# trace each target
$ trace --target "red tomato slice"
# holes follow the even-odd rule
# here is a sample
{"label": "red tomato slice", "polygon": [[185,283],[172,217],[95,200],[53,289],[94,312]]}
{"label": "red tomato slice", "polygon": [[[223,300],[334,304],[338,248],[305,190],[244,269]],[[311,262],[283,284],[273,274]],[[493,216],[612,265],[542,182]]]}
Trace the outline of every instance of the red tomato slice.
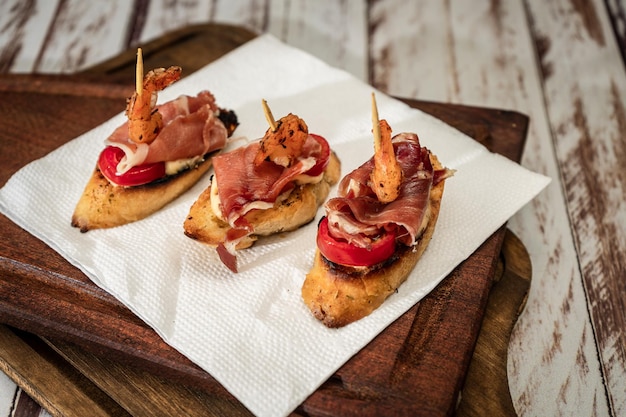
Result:
{"label": "red tomato slice", "polygon": [[322,173],[328,164],[330,157],[330,147],[326,139],[321,136],[314,134],[309,134],[315,139],[316,139],[321,146],[322,147],[321,152],[316,165],[304,174],[311,176],[316,176]]}
{"label": "red tomato slice", "polygon": [[330,236],[328,229],[328,220],[325,216],[319,224],[317,238],[317,245],[321,253],[330,261],[339,264],[350,266],[372,266],[389,258],[395,252],[395,233],[385,233],[373,243],[370,249],[358,247],[343,240],[338,240]]}
{"label": "red tomato slice", "polygon": [[114,146],[108,146],[100,154],[98,162],[98,166],[103,175],[111,181],[120,186],[136,186],[149,183],[161,178],[165,177],[165,163],[161,162],[136,166],[132,168],[123,174],[117,174],[117,168],[118,164],[125,155],[123,150]]}

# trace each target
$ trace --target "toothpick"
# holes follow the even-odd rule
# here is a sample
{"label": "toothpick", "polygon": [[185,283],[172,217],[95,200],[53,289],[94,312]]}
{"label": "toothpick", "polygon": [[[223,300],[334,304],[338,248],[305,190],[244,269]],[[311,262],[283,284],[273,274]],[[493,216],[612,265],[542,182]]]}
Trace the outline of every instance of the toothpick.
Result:
{"label": "toothpick", "polygon": [[381,146],[381,133],[378,113],[375,95],[372,91],[372,123],[373,127],[374,145],[375,152],[378,152]]}
{"label": "toothpick", "polygon": [[270,127],[273,133],[277,130],[278,126],[267,103],[266,100],[262,99],[262,103],[265,116]]}
{"label": "toothpick", "polygon": [[142,49],[138,48],[137,54],[136,75],[136,92],[138,96],[141,96],[143,91],[143,73],[144,71],[143,66]]}

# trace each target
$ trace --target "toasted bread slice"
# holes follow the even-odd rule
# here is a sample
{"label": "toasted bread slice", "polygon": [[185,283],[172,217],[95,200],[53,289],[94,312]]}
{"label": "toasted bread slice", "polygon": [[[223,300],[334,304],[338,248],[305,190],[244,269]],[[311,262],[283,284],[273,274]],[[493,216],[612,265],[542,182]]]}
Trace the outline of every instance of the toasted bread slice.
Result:
{"label": "toasted bread slice", "polygon": [[113,185],[104,177],[98,168],[95,169],[78,202],[72,217],[72,226],[80,228],[81,233],[94,229],[115,227],[143,219],[157,211],[189,189],[193,185],[211,168],[211,158],[208,154],[203,161],[194,168],[187,169],[177,174],[160,181],[140,186],[124,187]]}
{"label": "toasted bread slice", "polygon": [[[261,210],[252,210],[244,216],[250,224],[254,225],[254,233],[241,240],[237,245],[237,249],[243,249],[252,246],[259,236],[266,236],[280,232],[291,231],[313,220],[319,207],[326,199],[332,185],[336,184],[340,176],[340,162],[333,151],[322,180],[316,184],[309,184],[297,186],[286,199],[276,204],[272,208]],[[184,223],[184,233],[191,238],[212,246],[216,246],[225,241],[230,225],[215,215],[211,207],[210,195],[212,187],[208,187],[193,204]]]}
{"label": "toasted bread slice", "polygon": [[[371,267],[351,267],[335,264],[329,261],[317,249],[312,268],[305,278],[301,292],[303,300],[316,318],[331,328],[341,327],[367,316],[381,305],[389,295],[393,294],[406,279],[426,249],[433,235],[438,217],[445,180],[431,188],[428,212],[428,223],[417,244],[412,247],[404,247],[387,260]],[[430,157],[435,169],[442,169],[441,165],[434,155]]]}

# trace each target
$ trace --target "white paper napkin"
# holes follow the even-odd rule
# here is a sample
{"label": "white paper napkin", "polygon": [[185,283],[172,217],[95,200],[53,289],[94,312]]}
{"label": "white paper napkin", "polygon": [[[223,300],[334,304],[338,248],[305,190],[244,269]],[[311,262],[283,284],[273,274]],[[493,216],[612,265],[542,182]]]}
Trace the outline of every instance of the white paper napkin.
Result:
{"label": "white paper napkin", "polygon": [[[213,250],[184,236],[182,224],[194,200],[208,184],[209,175],[179,199],[148,219],[118,228],[81,233],[70,225],[71,216],[107,135],[124,120],[123,113],[18,171],[0,191],[0,209],[4,214],[57,251],[154,328],[164,340],[207,371],[257,416],[287,415],[363,346],[436,286],[453,269],[477,249],[481,243],[546,186],[550,180],[490,152],[471,139],[438,120],[377,92],[380,117],[388,120],[394,132],[411,131],[419,134],[423,144],[431,148],[446,166],[457,170],[456,175],[447,181],[439,221],[430,246],[406,283],[372,315],[342,329],[328,329],[314,319],[300,298],[300,287],[313,261],[317,220],[295,232],[265,239],[239,254],[240,274],[234,275],[223,266]],[[241,124],[235,135],[251,140],[261,137],[267,127],[260,101],[267,98],[276,119],[292,111],[307,121],[310,131],[325,136],[339,155],[344,175],[372,155],[370,96],[373,88],[299,50],[287,46],[270,35],[264,34],[167,89],[158,97],[160,102],[207,89],[214,93],[220,106],[235,109]],[[230,146],[244,145],[244,139]]]}

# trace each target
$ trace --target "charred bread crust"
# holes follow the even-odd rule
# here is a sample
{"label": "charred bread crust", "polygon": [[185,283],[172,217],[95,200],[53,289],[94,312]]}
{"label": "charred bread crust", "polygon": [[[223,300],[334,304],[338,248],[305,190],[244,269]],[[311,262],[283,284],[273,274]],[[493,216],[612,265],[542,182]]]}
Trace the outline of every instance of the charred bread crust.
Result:
{"label": "charred bread crust", "polygon": [[203,161],[193,168],[187,169],[177,174],[149,184],[131,187],[115,186],[108,181],[96,167],[79,200],[72,217],[72,226],[80,228],[81,233],[94,229],[115,227],[143,219],[154,213],[186,191],[198,181],[212,166],[212,153],[205,157]]}
{"label": "charred bread crust", "polygon": [[[316,184],[309,184],[298,186],[292,191],[288,198],[271,208],[264,210],[252,210],[244,216],[254,227],[255,232],[240,241],[237,246],[237,250],[251,247],[259,237],[294,230],[313,220],[319,207],[326,199],[330,191],[330,187],[338,182],[340,175],[340,162],[335,153],[332,151],[329,163],[324,172],[323,180]],[[211,208],[210,195],[210,186],[203,192],[193,204],[184,223],[184,232],[189,237],[211,246],[216,246],[224,241],[230,228],[229,224],[216,216]]]}
{"label": "charred bread crust", "polygon": [[[355,268],[335,264],[329,261],[317,250],[316,251],[312,268],[305,278],[301,292],[303,300],[314,316],[329,328],[336,328],[344,326],[367,316],[381,305],[389,295],[393,294],[407,278],[426,249],[434,233],[444,189],[444,180],[430,190],[429,221],[417,244],[411,247],[402,246],[390,259],[371,267]],[[431,154],[431,160],[435,169],[440,169],[441,165],[435,156]]]}

